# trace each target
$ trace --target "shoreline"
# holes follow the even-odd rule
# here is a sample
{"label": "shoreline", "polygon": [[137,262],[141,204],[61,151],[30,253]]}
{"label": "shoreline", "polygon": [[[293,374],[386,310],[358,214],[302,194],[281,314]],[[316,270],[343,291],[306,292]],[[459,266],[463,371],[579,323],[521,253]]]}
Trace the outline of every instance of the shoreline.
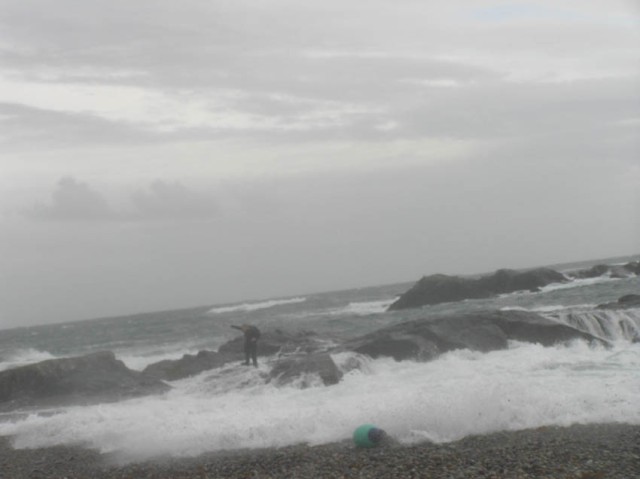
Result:
{"label": "shoreline", "polygon": [[531,478],[576,479],[628,479],[640,476],[640,425],[614,424],[573,425],[568,427],[553,426],[467,437],[451,443],[436,444],[427,442],[370,449],[357,449],[348,441],[317,446],[297,445],[280,448],[213,452],[190,458],[166,458],[126,464],[118,463],[117,456],[75,446],[59,446],[37,449],[12,449],[9,437],[0,437],[0,479],[90,478],[97,479],[134,478],[139,479],[272,478],[465,478],[525,479]]}

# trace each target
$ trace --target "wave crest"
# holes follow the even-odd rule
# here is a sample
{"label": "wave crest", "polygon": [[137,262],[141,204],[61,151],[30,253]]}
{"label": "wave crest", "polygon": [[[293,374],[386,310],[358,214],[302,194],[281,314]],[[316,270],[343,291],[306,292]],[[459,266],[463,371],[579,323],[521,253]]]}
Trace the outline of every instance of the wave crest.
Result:
{"label": "wave crest", "polygon": [[270,300],[252,303],[245,303],[226,306],[216,307],[208,311],[208,314],[220,314],[232,312],[249,312],[258,310],[271,308],[277,306],[300,303],[304,302],[308,299],[305,297],[297,297],[295,298]]}

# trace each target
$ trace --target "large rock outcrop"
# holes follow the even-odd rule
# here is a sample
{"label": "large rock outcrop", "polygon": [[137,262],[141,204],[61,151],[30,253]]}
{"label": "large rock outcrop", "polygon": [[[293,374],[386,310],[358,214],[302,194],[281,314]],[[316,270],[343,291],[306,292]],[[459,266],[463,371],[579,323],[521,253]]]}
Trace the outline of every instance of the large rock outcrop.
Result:
{"label": "large rock outcrop", "polygon": [[506,269],[498,270],[494,274],[477,278],[467,278],[438,274],[424,277],[394,303],[390,305],[389,310],[398,310],[412,308],[417,308],[428,305],[472,299],[487,298],[502,294],[525,290],[536,291],[540,288],[549,284],[568,281],[564,275],[548,268],[541,268],[522,272]]}
{"label": "large rock outcrop", "polygon": [[336,384],[342,379],[342,374],[331,357],[328,353],[312,353],[280,359],[271,370],[270,377],[279,385],[288,384],[300,379],[304,382],[309,375],[315,375],[319,376],[325,386]]}
{"label": "large rock outcrop", "polygon": [[[208,370],[219,368],[230,362],[244,360],[244,336],[239,336],[223,344],[216,352],[203,350],[194,355],[185,354],[181,359],[173,360],[164,360],[147,366],[143,372],[147,376],[157,379],[172,381],[192,376]],[[275,355],[310,354],[327,348],[327,341],[310,332],[290,333],[278,330],[263,332],[258,342],[258,359],[260,363],[265,358]]]}
{"label": "large rock outcrop", "polygon": [[0,372],[0,408],[5,410],[21,407],[54,404],[67,404],[88,403],[119,400],[124,398],[166,392],[170,387],[161,381],[146,376],[141,373],[128,369],[122,361],[117,360],[112,352],[104,351],[77,357],[48,360]]}
{"label": "large rock outcrop", "polygon": [[581,339],[601,341],[599,338],[531,312],[517,311],[489,311],[411,321],[380,330],[349,342],[343,347],[373,357],[391,357],[397,360],[413,359],[422,360],[430,360],[445,352],[457,349],[470,349],[484,352],[506,348],[509,340],[515,340],[542,344],[546,346],[574,339]]}
{"label": "large rock outcrop", "polygon": [[[326,349],[326,339],[322,338],[311,332],[303,332],[291,333],[278,329],[270,331],[263,331],[258,343],[258,356],[270,356],[276,354],[287,354],[297,352],[311,353],[319,350]],[[219,347],[218,352],[224,354],[238,354],[243,358],[243,350],[244,338],[239,336]]]}
{"label": "large rock outcrop", "polygon": [[205,350],[201,350],[196,355],[185,354],[181,359],[175,360],[164,360],[149,365],[143,370],[143,374],[149,377],[161,380],[173,381],[196,375],[204,371],[221,367],[231,361],[236,361],[240,359],[240,353],[222,353]]}

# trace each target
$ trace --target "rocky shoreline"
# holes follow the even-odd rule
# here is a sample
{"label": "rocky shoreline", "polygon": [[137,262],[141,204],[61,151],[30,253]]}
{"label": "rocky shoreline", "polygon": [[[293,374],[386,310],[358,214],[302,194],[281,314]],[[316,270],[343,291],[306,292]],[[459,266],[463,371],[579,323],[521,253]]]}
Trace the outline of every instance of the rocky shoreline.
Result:
{"label": "rocky shoreline", "polygon": [[513,432],[500,432],[479,436],[470,436],[459,441],[445,444],[426,443],[370,449],[357,449],[348,441],[313,447],[300,445],[276,449],[248,450],[206,454],[193,458],[165,459],[127,464],[118,463],[116,457],[77,447],[55,447],[32,450],[12,448],[10,438],[0,436],[0,479],[88,478],[99,479],[134,478],[138,479],[271,478],[480,478],[520,479],[533,478],[566,479],[628,479],[640,476],[640,426],[620,424],[599,424],[564,427],[546,427]]}

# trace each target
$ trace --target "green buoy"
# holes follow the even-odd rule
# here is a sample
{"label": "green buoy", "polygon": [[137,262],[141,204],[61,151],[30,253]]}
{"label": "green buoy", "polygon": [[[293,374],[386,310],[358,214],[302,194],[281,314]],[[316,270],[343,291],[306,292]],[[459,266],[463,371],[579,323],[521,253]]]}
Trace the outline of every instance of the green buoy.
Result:
{"label": "green buoy", "polygon": [[364,448],[372,448],[378,446],[382,441],[386,434],[384,431],[371,424],[364,424],[355,429],[353,436],[353,440],[356,446]]}

